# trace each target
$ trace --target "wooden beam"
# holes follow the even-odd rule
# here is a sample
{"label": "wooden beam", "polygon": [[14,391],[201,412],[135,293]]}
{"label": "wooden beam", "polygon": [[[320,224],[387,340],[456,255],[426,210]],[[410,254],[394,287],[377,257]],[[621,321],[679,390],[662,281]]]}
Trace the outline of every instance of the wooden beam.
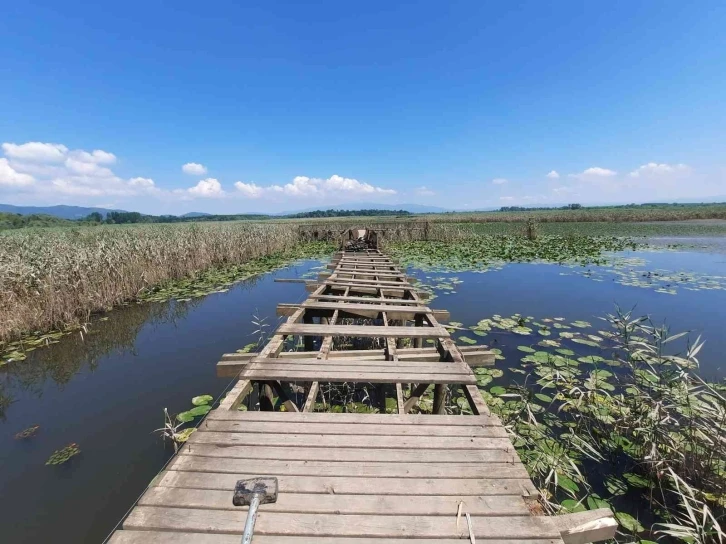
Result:
{"label": "wooden beam", "polygon": [[609,508],[599,509],[554,516],[543,516],[538,519],[546,525],[560,532],[561,537],[565,544],[585,544],[607,540],[614,538],[617,530],[618,524]]}
{"label": "wooden beam", "polygon": [[302,412],[311,412],[313,411],[319,388],[319,382],[315,381],[312,382],[308,392],[305,404]]}
{"label": "wooden beam", "polygon": [[395,383],[396,390],[397,400],[398,414],[405,414],[405,406],[403,398],[403,391],[401,383]]}
{"label": "wooden beam", "polygon": [[291,324],[287,323],[280,325],[275,335],[297,335],[363,337],[369,338],[384,337],[414,337],[433,338],[448,337],[449,333],[442,327],[390,327],[355,325],[319,325]]}
{"label": "wooden beam", "polygon": [[404,414],[406,414],[415,406],[416,406],[421,396],[423,396],[428,388],[430,384],[418,384],[413,390],[409,398],[404,404]]}

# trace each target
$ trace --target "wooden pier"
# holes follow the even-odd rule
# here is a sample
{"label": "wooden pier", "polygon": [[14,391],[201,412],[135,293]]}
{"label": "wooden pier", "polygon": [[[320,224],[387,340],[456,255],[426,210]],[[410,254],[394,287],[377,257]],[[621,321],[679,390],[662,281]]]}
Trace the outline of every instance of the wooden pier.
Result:
{"label": "wooden pier", "polygon": [[[616,526],[609,509],[554,517],[532,515],[538,494],[498,418],[490,413],[477,388],[472,366],[493,365],[495,356],[481,347],[458,348],[438,319],[448,319],[448,312],[429,308],[399,266],[377,249],[338,252],[329,268],[310,289],[310,297],[299,305],[281,304],[278,313],[287,317],[259,354],[226,354],[218,365],[218,375],[240,378],[218,408],[213,409],[164,471],[153,482],[110,540],[111,544],[232,544],[240,541],[247,510],[232,505],[232,494],[237,479],[276,475],[280,483],[277,503],[262,505],[254,532],[254,543],[308,544],[443,543],[485,541],[490,544],[578,544],[612,537]],[[381,412],[385,412],[386,391],[395,399],[396,413],[334,413],[313,411],[320,403],[321,384],[345,382],[373,384]],[[472,415],[446,415],[447,396],[458,387],[466,398]],[[336,338],[372,338],[381,344],[377,349],[338,350]],[[432,414],[412,413],[428,389],[434,388]],[[287,337],[303,337],[304,351],[282,351]],[[260,411],[242,411],[238,408],[252,392],[259,399]],[[303,403],[288,396],[290,382],[304,388]],[[278,396],[285,411],[274,411],[273,395]]]}

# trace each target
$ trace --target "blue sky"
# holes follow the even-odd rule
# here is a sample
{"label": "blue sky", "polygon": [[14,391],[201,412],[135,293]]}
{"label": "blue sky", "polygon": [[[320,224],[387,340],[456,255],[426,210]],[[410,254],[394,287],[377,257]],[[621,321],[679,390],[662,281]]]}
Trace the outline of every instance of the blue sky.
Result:
{"label": "blue sky", "polygon": [[70,204],[111,206],[151,213],[279,211],[357,202],[418,203],[460,209],[523,205],[726,199],[726,3],[721,1],[495,2],[251,2],[41,2],[30,0],[4,5],[0,25],[0,202],[18,204]]}

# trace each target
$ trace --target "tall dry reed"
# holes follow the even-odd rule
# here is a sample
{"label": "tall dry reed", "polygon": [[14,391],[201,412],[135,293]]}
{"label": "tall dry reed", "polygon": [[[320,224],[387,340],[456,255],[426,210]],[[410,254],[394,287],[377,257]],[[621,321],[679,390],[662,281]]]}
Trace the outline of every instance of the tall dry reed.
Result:
{"label": "tall dry reed", "polygon": [[165,281],[188,277],[197,272],[211,267],[242,263],[255,258],[294,248],[300,242],[297,228],[289,224],[233,222],[235,223],[114,226],[91,228],[22,230],[0,234],[0,341],[8,341],[30,331],[44,331],[80,323],[92,312],[108,309],[134,297],[142,290]]}

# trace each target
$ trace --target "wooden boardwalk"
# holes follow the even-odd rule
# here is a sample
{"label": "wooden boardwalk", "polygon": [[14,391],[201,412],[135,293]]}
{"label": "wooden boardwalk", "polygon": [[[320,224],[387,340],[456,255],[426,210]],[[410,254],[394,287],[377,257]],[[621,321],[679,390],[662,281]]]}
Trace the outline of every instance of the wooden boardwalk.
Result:
{"label": "wooden boardwalk", "polygon": [[[339,253],[305,302],[298,305],[280,305],[277,312],[288,317],[259,354],[226,354],[218,366],[219,376],[239,376],[239,380],[217,409],[212,410],[165,470],[155,479],[109,542],[113,544],[230,544],[240,542],[247,510],[232,505],[232,492],[238,479],[275,475],[279,481],[279,500],[261,507],[252,542],[290,544],[447,543],[482,540],[490,544],[530,544],[581,543],[613,535],[613,522],[604,512],[549,518],[530,514],[538,494],[498,418],[490,413],[479,393],[471,366],[492,365],[494,355],[477,346],[460,350],[437,320],[449,314],[429,308],[397,265],[377,250]],[[314,413],[322,384],[340,382],[386,384],[394,395],[398,414]],[[474,415],[445,415],[447,396],[452,387],[460,387]],[[383,348],[362,350],[334,350],[334,338],[379,338]],[[434,389],[433,414],[410,414],[430,386]],[[294,382],[305,387],[304,404],[289,399],[285,385]],[[303,336],[305,351],[283,352],[285,337]],[[237,409],[251,392],[258,395],[261,411],[241,411]],[[271,397],[277,394],[287,411],[272,411]],[[373,385],[379,395],[385,396],[384,385]],[[375,320],[370,325],[351,324],[362,320]],[[435,345],[424,347],[425,340],[432,340]]]}

